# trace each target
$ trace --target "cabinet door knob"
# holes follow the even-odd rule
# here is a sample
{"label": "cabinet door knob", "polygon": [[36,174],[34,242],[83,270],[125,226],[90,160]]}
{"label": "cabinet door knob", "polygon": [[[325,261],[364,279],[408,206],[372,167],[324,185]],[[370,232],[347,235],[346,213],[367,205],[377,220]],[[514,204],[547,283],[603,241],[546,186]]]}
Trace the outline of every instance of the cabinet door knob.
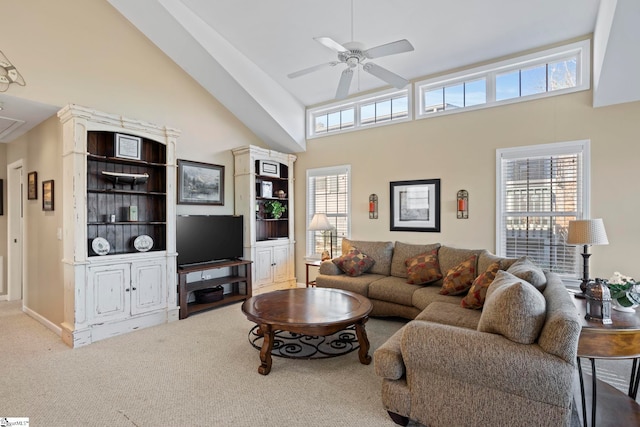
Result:
{"label": "cabinet door knob", "polygon": [[128,288],[126,288],[125,291],[128,292],[131,290]]}
{"label": "cabinet door knob", "polygon": [[132,288],[133,292],[134,291],[138,289],[135,287]]}

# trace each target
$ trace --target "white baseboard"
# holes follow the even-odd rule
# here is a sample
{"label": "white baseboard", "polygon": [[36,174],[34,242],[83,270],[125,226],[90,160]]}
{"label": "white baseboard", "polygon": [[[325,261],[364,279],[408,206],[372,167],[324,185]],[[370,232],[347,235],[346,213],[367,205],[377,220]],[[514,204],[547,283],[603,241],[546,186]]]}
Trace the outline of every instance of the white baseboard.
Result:
{"label": "white baseboard", "polygon": [[8,295],[0,295],[0,301],[3,301],[8,300]]}
{"label": "white baseboard", "polygon": [[22,311],[43,325],[48,329],[55,333],[60,337],[62,333],[61,327],[53,323],[36,312],[30,309],[26,306],[23,306]]}

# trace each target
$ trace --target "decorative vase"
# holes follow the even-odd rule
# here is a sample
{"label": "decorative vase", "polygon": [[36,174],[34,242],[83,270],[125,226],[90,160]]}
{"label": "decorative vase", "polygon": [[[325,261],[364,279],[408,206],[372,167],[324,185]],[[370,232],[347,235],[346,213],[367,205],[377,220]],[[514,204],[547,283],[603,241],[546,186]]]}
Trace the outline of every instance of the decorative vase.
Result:
{"label": "decorative vase", "polygon": [[628,307],[623,306],[617,301],[619,300],[613,300],[612,303],[612,308],[617,311],[624,312],[631,312],[631,313],[635,312],[635,308],[638,307],[638,304],[633,304],[632,306]]}

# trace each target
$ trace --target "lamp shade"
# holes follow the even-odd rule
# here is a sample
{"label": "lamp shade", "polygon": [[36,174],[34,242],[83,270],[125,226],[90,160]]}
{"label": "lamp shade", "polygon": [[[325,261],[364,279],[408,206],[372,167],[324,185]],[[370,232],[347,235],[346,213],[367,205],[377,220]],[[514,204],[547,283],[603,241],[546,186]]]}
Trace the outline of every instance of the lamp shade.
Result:
{"label": "lamp shade", "polygon": [[605,245],[609,244],[604,225],[602,219],[588,219],[584,220],[575,220],[569,222],[568,233],[566,243],[570,245]]}
{"label": "lamp shade", "polygon": [[324,231],[333,229],[333,227],[324,213],[315,213],[309,225],[308,231]]}

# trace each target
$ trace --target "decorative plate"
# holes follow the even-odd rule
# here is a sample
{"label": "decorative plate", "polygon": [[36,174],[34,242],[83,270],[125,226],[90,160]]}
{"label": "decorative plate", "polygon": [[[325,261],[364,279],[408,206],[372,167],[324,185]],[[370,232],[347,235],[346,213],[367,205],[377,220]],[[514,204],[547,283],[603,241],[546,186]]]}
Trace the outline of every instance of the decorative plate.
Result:
{"label": "decorative plate", "polygon": [[134,248],[139,251],[141,252],[145,252],[150,250],[153,246],[153,240],[150,236],[146,235],[141,235],[137,237],[136,237],[134,241]]}
{"label": "decorative plate", "polygon": [[97,237],[92,240],[92,248],[95,253],[102,256],[103,255],[107,255],[110,250],[110,246],[109,242],[105,239],[101,237]]}

